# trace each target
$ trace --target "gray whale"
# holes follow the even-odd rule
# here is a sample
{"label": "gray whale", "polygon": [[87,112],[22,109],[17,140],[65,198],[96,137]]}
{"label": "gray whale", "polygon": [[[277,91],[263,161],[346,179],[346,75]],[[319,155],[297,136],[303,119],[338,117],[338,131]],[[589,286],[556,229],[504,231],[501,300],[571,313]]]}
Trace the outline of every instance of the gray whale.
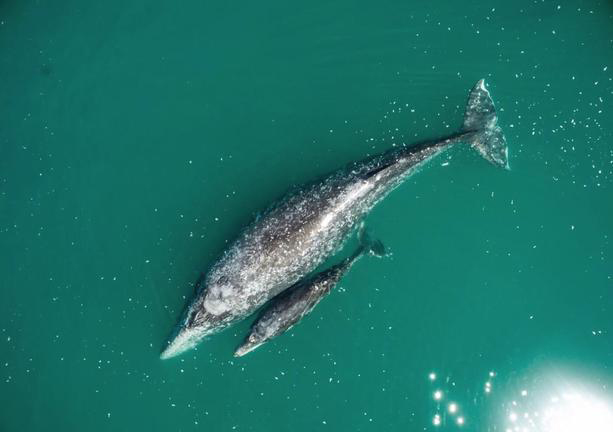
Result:
{"label": "gray whale", "polygon": [[492,164],[508,169],[508,150],[502,130],[498,125],[495,107],[482,79],[470,91],[463,124],[459,131],[449,136],[411,146],[401,146],[344,167],[323,178],[291,192],[272,206],[242,232],[234,242],[210,268],[201,286],[189,302],[160,355],[162,359],[174,357],[194,347],[204,338],[251,314],[267,301],[305,277],[337,250],[357,223],[385,196],[435,156],[457,143],[467,143]]}

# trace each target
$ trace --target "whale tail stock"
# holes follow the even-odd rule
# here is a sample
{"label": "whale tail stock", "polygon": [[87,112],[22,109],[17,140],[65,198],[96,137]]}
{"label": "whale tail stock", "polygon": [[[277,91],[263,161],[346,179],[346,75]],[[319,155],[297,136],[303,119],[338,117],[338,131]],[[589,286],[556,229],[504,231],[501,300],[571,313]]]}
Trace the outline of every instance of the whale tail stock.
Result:
{"label": "whale tail stock", "polygon": [[481,156],[490,162],[505,169],[509,169],[507,144],[502,129],[498,126],[495,106],[489,92],[485,86],[484,79],[480,79],[475,85],[470,93],[466,108],[462,130],[468,134],[466,140],[470,145],[478,151]]}

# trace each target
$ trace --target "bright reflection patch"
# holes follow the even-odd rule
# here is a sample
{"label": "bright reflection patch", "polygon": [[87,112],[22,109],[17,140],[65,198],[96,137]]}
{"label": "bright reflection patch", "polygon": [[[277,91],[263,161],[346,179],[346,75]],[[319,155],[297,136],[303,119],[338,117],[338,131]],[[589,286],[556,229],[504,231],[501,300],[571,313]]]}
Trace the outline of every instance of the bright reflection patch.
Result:
{"label": "bright reflection patch", "polygon": [[563,380],[552,380],[551,388],[536,388],[530,391],[524,389],[519,392],[521,399],[513,399],[510,403],[506,403],[505,424],[504,432],[613,432],[613,403],[598,391],[588,389],[584,385],[573,383],[554,384]]}
{"label": "bright reflection patch", "polygon": [[[549,366],[546,371],[531,371],[525,376],[514,375],[508,378],[501,372],[487,371],[480,372],[483,380],[475,381],[471,389],[460,388],[453,377],[443,371],[427,373],[430,395],[430,426],[424,429],[441,432],[467,430],[501,432],[613,432],[613,393],[608,392],[606,383],[600,379],[588,381],[572,373]],[[479,417],[474,417],[471,405],[479,411]],[[467,410],[472,412],[469,419]]]}
{"label": "bright reflection patch", "polygon": [[609,432],[613,431],[613,415],[609,407],[604,402],[589,396],[576,393],[565,393],[557,401],[547,405],[542,413],[543,430],[547,432],[578,432],[582,431],[599,432]]}

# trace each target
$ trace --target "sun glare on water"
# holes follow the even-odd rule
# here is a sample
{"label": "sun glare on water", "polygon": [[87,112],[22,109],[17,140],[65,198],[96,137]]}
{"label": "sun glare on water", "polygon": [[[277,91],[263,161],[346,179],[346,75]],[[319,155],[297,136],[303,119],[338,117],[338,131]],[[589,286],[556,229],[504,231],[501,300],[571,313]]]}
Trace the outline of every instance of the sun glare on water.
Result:
{"label": "sun glare on water", "polygon": [[613,415],[611,409],[602,401],[588,395],[584,395],[577,393],[566,393],[559,397],[555,397],[544,406],[542,412],[542,426],[541,431],[546,432],[581,432],[585,431],[596,432],[609,432],[613,431]]}
{"label": "sun glare on water", "polygon": [[[506,382],[499,382],[497,386],[499,392],[493,391],[493,383],[498,375],[493,371],[486,375],[484,388],[480,383],[475,383],[475,388],[481,388],[473,402],[481,398],[484,402],[480,408],[488,426],[480,430],[511,432],[613,432],[613,397],[603,379],[587,379],[569,371],[554,370],[544,371],[533,372]],[[433,372],[428,375],[432,390],[431,397],[432,409],[431,426],[442,431],[465,429],[466,416],[470,411],[464,412],[463,407],[468,406],[460,395],[466,391],[456,386],[453,377],[446,375],[444,380],[439,380],[437,375]],[[517,385],[518,381],[524,383],[521,387]]]}
{"label": "sun glare on water", "polygon": [[517,400],[513,400],[509,405],[509,409],[506,414],[506,427],[505,432],[613,432],[613,406],[611,401],[593,391],[587,390],[583,385],[565,385],[553,392],[538,392],[541,396],[529,397],[528,391],[522,390]]}

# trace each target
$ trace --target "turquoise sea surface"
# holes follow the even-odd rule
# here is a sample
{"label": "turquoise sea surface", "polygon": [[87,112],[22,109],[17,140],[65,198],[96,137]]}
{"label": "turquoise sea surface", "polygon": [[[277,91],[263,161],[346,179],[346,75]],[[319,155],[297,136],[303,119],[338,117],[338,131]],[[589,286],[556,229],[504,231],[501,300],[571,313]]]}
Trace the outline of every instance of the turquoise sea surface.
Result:
{"label": "turquoise sea surface", "polygon": [[[613,2],[607,0],[422,2],[414,1],[249,2],[112,0],[106,1],[0,1],[0,431],[468,431],[613,432]],[[392,147],[454,132],[461,124],[468,91],[480,77],[486,79],[509,145],[510,171],[495,168],[462,144],[437,158],[378,205],[366,219],[368,228],[392,253],[384,259],[363,258],[321,304],[293,330],[240,359],[231,356],[249,328],[250,318],[212,337],[181,357],[163,361],[158,356],[197,280],[249,222],[284,192],[353,161]],[[330,263],[352,252],[354,239]]]}

